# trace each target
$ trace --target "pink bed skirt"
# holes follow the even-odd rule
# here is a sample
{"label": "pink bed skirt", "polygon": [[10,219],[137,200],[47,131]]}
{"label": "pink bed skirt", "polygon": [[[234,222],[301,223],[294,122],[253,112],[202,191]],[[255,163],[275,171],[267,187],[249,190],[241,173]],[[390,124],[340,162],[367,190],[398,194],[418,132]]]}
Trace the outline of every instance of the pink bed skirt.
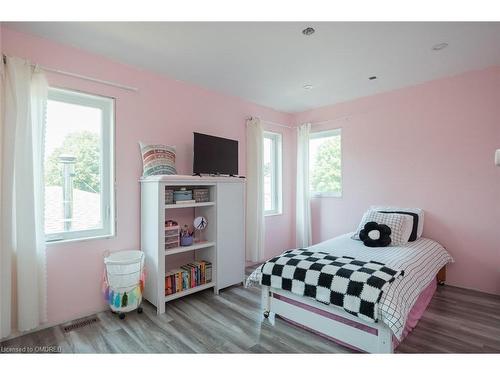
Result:
{"label": "pink bed skirt", "polygon": [[[421,293],[407,317],[406,324],[400,341],[393,335],[393,347],[396,348],[400,343],[415,327],[428,306],[437,288],[437,280],[435,278]],[[273,298],[276,298],[313,312],[365,331],[372,334],[377,335],[377,330],[373,328],[341,317],[314,307],[288,298],[275,293]],[[345,346],[358,351],[359,349],[332,337],[328,336],[288,319],[281,317],[285,320],[293,324],[313,332],[321,336]]]}
{"label": "pink bed skirt", "polygon": [[400,344],[400,343],[415,327],[420,319],[427,308],[437,288],[437,280],[435,277],[432,282],[422,291],[414,305],[408,314],[405,327],[400,342],[393,336],[394,349]]}

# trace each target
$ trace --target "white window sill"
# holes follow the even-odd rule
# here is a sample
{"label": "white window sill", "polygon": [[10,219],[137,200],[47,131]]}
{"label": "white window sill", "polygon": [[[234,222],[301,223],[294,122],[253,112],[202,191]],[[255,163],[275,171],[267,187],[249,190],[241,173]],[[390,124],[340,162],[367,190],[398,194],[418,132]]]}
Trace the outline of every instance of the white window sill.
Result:
{"label": "white window sill", "polygon": [[281,212],[271,212],[267,213],[264,213],[264,214],[265,217],[280,216],[284,214]]}
{"label": "white window sill", "polygon": [[342,194],[336,193],[311,193],[311,198],[342,198]]}
{"label": "white window sill", "polygon": [[47,247],[62,244],[72,243],[76,242],[89,241],[97,240],[110,239],[114,238],[117,236],[114,234],[107,234],[105,235],[96,236],[84,237],[71,239],[67,239],[47,240],[45,241]]}

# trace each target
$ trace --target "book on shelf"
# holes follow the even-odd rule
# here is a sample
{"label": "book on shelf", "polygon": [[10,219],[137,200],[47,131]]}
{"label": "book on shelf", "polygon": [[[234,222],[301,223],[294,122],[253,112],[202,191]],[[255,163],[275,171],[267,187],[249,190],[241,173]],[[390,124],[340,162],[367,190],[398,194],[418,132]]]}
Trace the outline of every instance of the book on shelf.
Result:
{"label": "book on shelf", "polygon": [[208,283],[212,281],[212,263],[202,260],[186,264],[177,269],[172,270],[166,273],[165,280],[165,295],[177,293],[181,291],[199,286]]}
{"label": "book on shelf", "polygon": [[195,279],[195,272],[194,268],[193,268],[188,265],[185,265],[180,268],[184,269],[187,272],[188,276],[188,282],[189,288],[192,288],[196,286]]}
{"label": "book on shelf", "polygon": [[190,263],[185,266],[189,267],[192,271],[192,278],[193,276],[192,283],[193,287],[197,286],[199,284],[198,281],[198,270],[195,264],[194,263]]}
{"label": "book on shelf", "polygon": [[206,265],[205,273],[205,277],[206,283],[212,282],[212,264],[210,262],[206,262],[205,267]]}
{"label": "book on shelf", "polygon": [[198,274],[197,281],[199,284],[204,284],[205,282],[204,277],[205,279],[205,262],[203,261],[195,261],[194,263],[198,270],[199,270]]}
{"label": "book on shelf", "polygon": [[173,286],[172,283],[172,279],[170,273],[167,273],[165,280],[165,295],[169,295],[173,293],[172,290]]}

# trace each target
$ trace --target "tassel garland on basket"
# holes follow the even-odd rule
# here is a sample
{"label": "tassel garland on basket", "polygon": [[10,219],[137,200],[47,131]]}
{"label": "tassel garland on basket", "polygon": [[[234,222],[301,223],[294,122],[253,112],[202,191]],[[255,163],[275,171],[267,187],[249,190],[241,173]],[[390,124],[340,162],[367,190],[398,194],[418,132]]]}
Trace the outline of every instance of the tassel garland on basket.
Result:
{"label": "tassel garland on basket", "polygon": [[128,306],[135,306],[139,304],[141,299],[144,288],[145,282],[145,272],[143,271],[140,278],[138,285],[132,289],[126,292],[120,293],[115,291],[111,288],[109,284],[105,273],[103,274],[102,285],[102,291],[104,299],[113,309],[119,310],[120,308],[124,308]]}
{"label": "tassel garland on basket", "polygon": [[140,292],[142,293],[144,289],[145,279],[146,275],[145,274],[145,270],[143,270],[140,277]]}
{"label": "tassel garland on basket", "polygon": [[114,304],[114,291],[112,290],[110,290],[108,299],[108,303],[111,305],[112,304]]}
{"label": "tassel garland on basket", "polygon": [[106,302],[109,302],[110,298],[110,291],[109,286],[106,286],[104,292],[104,298]]}
{"label": "tassel garland on basket", "polygon": [[136,294],[136,298],[139,299],[142,297],[142,289],[140,287],[136,287],[135,292]]}
{"label": "tassel garland on basket", "polygon": [[136,289],[138,288],[135,288],[129,292],[128,297],[128,304],[132,306],[135,306],[137,298],[136,293]]}
{"label": "tassel garland on basket", "polygon": [[132,305],[136,305],[141,298],[142,294],[141,286],[138,286],[128,292],[124,292],[123,294],[116,292],[109,288],[109,285],[104,292],[104,297],[105,301],[111,305],[116,308],[124,307]]}
{"label": "tassel garland on basket", "polygon": [[106,302],[109,302],[110,300],[110,290],[109,285],[107,281],[106,270],[104,270],[102,278],[102,288],[103,296]]}

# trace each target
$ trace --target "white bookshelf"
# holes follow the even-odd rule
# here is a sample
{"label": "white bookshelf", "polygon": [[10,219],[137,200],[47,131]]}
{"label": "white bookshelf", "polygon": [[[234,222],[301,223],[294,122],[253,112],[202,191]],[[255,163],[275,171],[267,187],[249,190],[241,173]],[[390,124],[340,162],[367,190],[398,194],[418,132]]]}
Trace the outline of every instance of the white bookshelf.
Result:
{"label": "white bookshelf", "polygon": [[[158,314],[164,313],[168,302],[212,287],[215,293],[228,286],[243,282],[244,278],[245,253],[244,244],[245,239],[244,224],[244,179],[221,177],[161,176],[156,176],[151,178],[141,179],[141,247],[146,256],[147,277],[143,297],[156,306]],[[211,282],[165,296],[165,275],[170,271],[178,268],[182,265],[197,260],[204,260],[212,263],[212,278]],[[177,215],[194,217],[203,216],[208,220],[208,226],[203,232],[204,242],[196,242],[189,246],[182,246],[165,249],[165,220],[176,220]],[[183,204],[165,204],[165,188],[179,188],[184,187],[190,190],[195,187],[209,188],[209,201]],[[191,218],[191,223],[178,221],[180,226],[193,223]]]}

